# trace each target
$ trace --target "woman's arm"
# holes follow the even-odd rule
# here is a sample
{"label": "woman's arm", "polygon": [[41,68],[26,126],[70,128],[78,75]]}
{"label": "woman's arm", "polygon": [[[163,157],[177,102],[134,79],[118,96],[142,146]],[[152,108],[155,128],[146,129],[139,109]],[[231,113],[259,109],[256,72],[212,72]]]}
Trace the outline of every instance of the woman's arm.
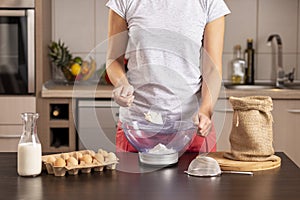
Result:
{"label": "woman's arm", "polygon": [[116,87],[121,84],[125,81],[126,83],[126,80],[122,80],[125,76],[124,60],[124,56],[128,40],[127,35],[127,24],[125,20],[112,10],[109,10],[108,31],[108,49],[107,54],[106,69],[109,77],[113,85]]}
{"label": "woman's arm", "polygon": [[130,106],[134,99],[133,92],[133,88],[128,82],[126,75],[124,63],[124,55],[127,47],[128,37],[127,24],[125,20],[112,10],[109,11],[108,32],[108,46],[106,64],[106,70],[110,80],[115,87],[113,92],[113,96],[115,100],[119,105],[124,106]]}
{"label": "woman's arm", "polygon": [[222,79],[222,57],[224,38],[224,32],[225,22],[224,17],[221,17],[207,24],[205,29],[204,36],[204,51],[202,57],[202,74],[203,78],[202,89],[202,103],[199,109],[198,114],[198,118],[199,122],[198,126],[199,130],[198,131],[200,135],[206,136],[209,132],[212,124],[211,119],[213,113],[213,109],[219,95]]}

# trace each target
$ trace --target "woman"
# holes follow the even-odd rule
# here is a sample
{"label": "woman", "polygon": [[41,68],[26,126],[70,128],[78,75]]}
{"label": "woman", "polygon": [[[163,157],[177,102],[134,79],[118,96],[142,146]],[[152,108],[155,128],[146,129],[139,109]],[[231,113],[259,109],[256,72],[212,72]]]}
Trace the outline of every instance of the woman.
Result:
{"label": "woman", "polygon": [[[206,151],[215,151],[216,135],[212,126],[213,107],[218,95],[221,83],[222,69],[222,59],[224,28],[224,16],[230,13],[223,0],[174,0],[170,1],[164,0],[109,0],[107,4],[109,8],[109,27],[108,34],[109,38],[107,60],[107,72],[111,81],[115,87],[113,94],[115,100],[120,106],[120,119],[116,139],[117,150],[126,151],[137,151],[128,143],[121,126],[122,121],[135,120],[135,113],[146,113],[153,110],[162,113],[163,117],[174,121],[187,120],[192,117],[198,128],[198,134],[193,140],[188,150],[193,152]],[[124,58],[128,60],[127,69],[124,65]],[[137,120],[142,116],[136,116]]]}

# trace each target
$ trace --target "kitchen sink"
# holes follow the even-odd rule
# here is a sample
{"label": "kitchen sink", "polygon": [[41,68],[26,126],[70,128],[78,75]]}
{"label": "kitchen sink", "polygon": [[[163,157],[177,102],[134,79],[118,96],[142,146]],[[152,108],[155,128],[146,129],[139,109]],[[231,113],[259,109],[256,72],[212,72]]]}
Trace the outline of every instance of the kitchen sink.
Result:
{"label": "kitchen sink", "polygon": [[300,89],[300,83],[296,82],[298,83],[285,83],[283,87],[283,89]]}
{"label": "kitchen sink", "polygon": [[276,89],[276,86],[272,85],[256,84],[258,85],[237,85],[231,84],[229,85],[225,85],[225,88],[230,89],[248,90],[252,90],[267,89]]}
{"label": "kitchen sink", "polygon": [[291,86],[285,87],[285,89],[300,89],[300,85],[295,85]]}
{"label": "kitchen sink", "polygon": [[264,84],[246,85],[240,85],[230,84],[226,85],[225,83],[225,88],[228,89],[246,90],[254,90],[271,89],[291,89],[300,90],[300,83],[298,82],[296,83],[285,83],[284,86],[280,87],[276,87],[275,85],[268,84]]}

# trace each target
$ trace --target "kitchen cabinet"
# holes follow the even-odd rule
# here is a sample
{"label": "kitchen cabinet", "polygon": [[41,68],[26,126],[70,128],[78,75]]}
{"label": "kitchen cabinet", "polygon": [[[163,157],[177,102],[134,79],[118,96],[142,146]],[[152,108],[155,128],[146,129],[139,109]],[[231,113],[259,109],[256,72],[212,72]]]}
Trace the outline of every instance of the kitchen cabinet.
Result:
{"label": "kitchen cabinet", "polygon": [[50,44],[52,35],[51,18],[52,20],[51,11],[51,6],[52,0],[35,0],[36,12],[36,23],[35,27],[36,47],[35,54],[36,52],[36,110],[40,116],[37,122],[37,127],[40,140],[42,144],[42,150],[45,152],[50,151],[48,144],[49,138],[47,135],[49,132],[48,128],[49,126],[49,119],[47,118],[49,111],[49,101],[41,96],[43,85],[47,80],[51,79],[51,66],[49,61],[48,52],[49,54],[48,45]]}
{"label": "kitchen cabinet", "polygon": [[0,152],[17,152],[17,145],[20,139],[22,132],[23,123],[20,114],[24,112],[36,112],[36,101],[35,97],[31,96],[2,96],[0,99],[0,107],[1,111],[0,120]]}
{"label": "kitchen cabinet", "polygon": [[[67,152],[76,150],[76,134],[74,117],[76,108],[76,105],[73,105],[72,99],[57,99],[53,98],[51,99],[43,99],[43,111],[40,116],[38,127],[38,132],[39,136],[42,146],[42,152]],[[58,114],[56,113],[53,112],[58,112]]]}
{"label": "kitchen cabinet", "polygon": [[85,100],[78,100],[78,116],[77,114],[78,122],[78,131],[79,149],[91,149],[96,151],[100,148],[105,149],[109,151],[115,151],[115,142],[116,128],[118,120],[119,112],[119,106],[114,102],[109,99],[91,100],[87,99]]}
{"label": "kitchen cabinet", "polygon": [[273,122],[274,147],[276,151],[282,151],[286,153],[299,167],[300,165],[300,155],[299,153],[300,149],[299,145],[300,137],[299,131],[300,115],[300,100],[273,100],[274,107],[273,116],[274,124]]}
{"label": "kitchen cabinet", "polygon": [[82,149],[91,149],[96,151],[101,148],[111,151],[115,151],[115,135],[119,112],[119,106],[109,99],[92,100],[89,98],[83,99],[61,98],[43,98],[43,110],[38,128],[39,136],[42,144],[43,152],[67,152]]}
{"label": "kitchen cabinet", "polygon": [[[114,144],[115,133],[118,108],[111,101],[113,86],[108,86],[98,85],[88,84],[77,85],[76,88],[72,85],[57,84],[51,81],[47,81],[43,86],[43,89],[41,93],[41,98],[39,102],[39,108],[42,114],[41,118],[44,118],[40,122],[38,128],[43,131],[43,137],[41,140],[43,147],[43,152],[63,152],[86,148],[98,150],[95,148],[100,146],[104,148],[105,145],[109,146],[110,151],[115,151],[115,145],[112,150],[112,144]],[[58,105],[62,105],[64,104],[68,105],[68,117],[66,117],[55,119],[51,119],[51,109]],[[57,132],[53,135],[59,135],[59,132],[63,132],[65,136],[69,137],[69,143],[56,148],[52,139],[53,131],[50,131],[56,128]],[[96,137],[90,137],[91,135]]]}
{"label": "kitchen cabinet", "polygon": [[227,99],[219,99],[216,104],[213,117],[213,122],[216,130],[217,138],[217,151],[226,151],[230,150],[230,145],[229,138],[231,130],[232,124],[233,110],[231,105]]}
{"label": "kitchen cabinet", "polygon": [[[300,135],[298,129],[299,129],[300,115],[300,100],[278,99],[273,99],[273,109],[272,113],[273,119],[273,144],[275,151],[282,151],[286,153],[299,167],[300,165],[300,160],[299,147]],[[232,126],[233,109],[228,99],[220,99],[216,105],[214,114],[213,118],[217,133],[218,140],[217,141],[217,151],[226,151],[230,150],[230,143],[229,139]]]}

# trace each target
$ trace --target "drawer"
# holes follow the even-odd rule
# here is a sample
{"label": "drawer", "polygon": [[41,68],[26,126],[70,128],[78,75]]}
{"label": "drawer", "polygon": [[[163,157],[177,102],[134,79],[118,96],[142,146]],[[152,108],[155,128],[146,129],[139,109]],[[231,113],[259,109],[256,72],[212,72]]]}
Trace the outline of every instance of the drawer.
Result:
{"label": "drawer", "polygon": [[116,109],[110,108],[86,108],[82,109],[79,109],[78,114],[78,125],[84,128],[87,127],[94,127],[111,128],[116,127],[117,121],[118,121],[118,117],[119,109],[115,108]]}
{"label": "drawer", "polygon": [[22,134],[22,130],[23,126],[21,125],[13,125],[15,126],[7,125],[9,126],[4,125],[0,125],[0,152],[16,152],[18,143]]}
{"label": "drawer", "polygon": [[0,136],[0,152],[17,152],[18,145],[19,139],[20,138],[1,138]]}
{"label": "drawer", "polygon": [[1,125],[5,124],[7,125],[18,124],[22,124],[22,120],[20,114],[26,112],[36,112],[36,101],[35,97],[26,97],[28,96],[22,97],[13,96],[11,97],[0,97],[0,109],[1,107],[0,123]]}
{"label": "drawer", "polygon": [[78,145],[80,150],[83,149],[90,149],[96,151],[100,148],[104,149],[108,151],[116,151],[115,142],[116,129],[111,128],[113,129],[105,128],[107,129],[97,128],[84,128],[80,127],[78,130],[78,140],[79,138]]}

